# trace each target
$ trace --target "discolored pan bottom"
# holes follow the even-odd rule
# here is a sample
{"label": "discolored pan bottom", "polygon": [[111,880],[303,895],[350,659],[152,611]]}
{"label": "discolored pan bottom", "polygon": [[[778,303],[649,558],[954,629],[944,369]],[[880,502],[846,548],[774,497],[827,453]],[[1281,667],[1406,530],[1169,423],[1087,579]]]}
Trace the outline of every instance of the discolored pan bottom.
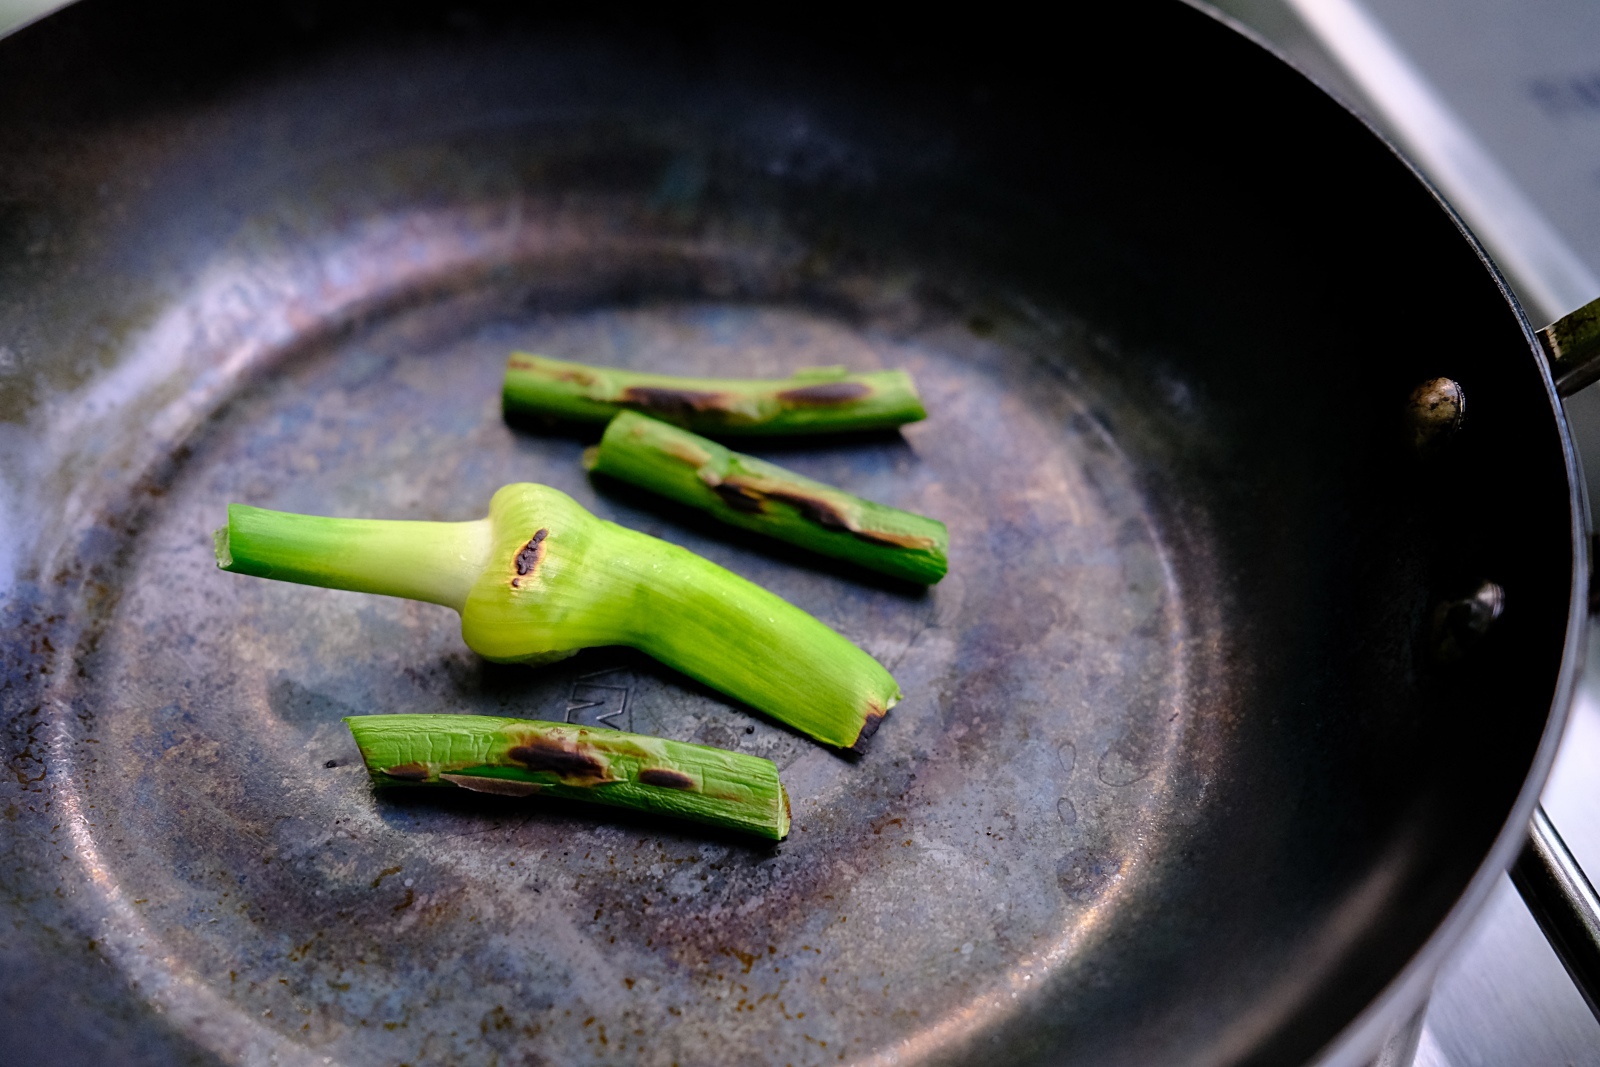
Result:
{"label": "discolored pan bottom", "polygon": [[[138,919],[141,961],[197,988],[230,1023],[353,1062],[445,1062],[522,1048],[553,1064],[615,1058],[644,1063],[838,1062],[890,1050],[915,1051],[999,1021],[1015,995],[1078,965],[1152,874],[1151,850],[1182,816],[1170,793],[1187,725],[1179,593],[1127,464],[1059,379],[1015,389],[1028,357],[903,299],[896,330],[801,304],[658,301],[517,315],[469,298],[394,314],[334,342],[317,344],[237,398],[204,430],[130,554],[87,699],[114,709],[76,780],[76,801],[91,812],[82,841],[118,911]],[[600,515],[686,545],[796,602],[868,649],[894,672],[906,694],[858,763],[840,757],[626,650],[597,650],[549,668],[493,667],[466,651],[447,609],[227,576],[212,567],[209,533],[230,501],[318,513],[449,520],[479,516],[496,486],[520,479],[557,485]],[[896,435],[783,450],[782,462],[859,494],[944,518],[951,527],[952,576],[929,592],[885,586],[693,528],[590,484],[578,464],[581,441],[514,432],[500,420],[497,386],[510,348],[676,373],[781,375],[815,364],[907,368],[921,385],[931,418]],[[396,711],[486,713],[594,723],[737,749],[775,759],[794,802],[794,835],[777,848],[544,803],[372,791],[341,715]]]}
{"label": "discolored pan bottom", "polygon": [[[1413,1013],[1435,962],[1497,875],[1490,862],[1560,703],[1574,558],[1564,439],[1523,325],[1452,221],[1368,130],[1263,53],[1183,4],[1127,13],[1062,42],[926,21],[926,50],[907,49],[899,21],[858,37],[782,23],[553,25],[522,9],[413,6],[211,11],[88,0],[0,45],[0,693],[0,1026],[17,1055],[147,1064],[1260,1064],[1307,1061],[1340,1040],[1347,1065]],[[835,755],[628,650],[598,649],[544,669],[487,665],[468,652],[447,609],[219,574],[209,540],[230,501],[312,513],[447,520],[481,517],[494,488],[520,479],[552,483],[604,517],[683,543],[809,609],[885,662],[906,692],[859,761]],[[910,590],[716,528],[581,473],[582,439],[508,428],[499,411],[500,370],[512,348],[659,372],[780,375],[814,364],[911,370],[932,414],[896,435],[745,448],[855,493],[949,523],[951,575],[931,591]],[[373,792],[340,717],[371,712],[477,712],[603,724],[772,757],[794,799],[794,833],[777,847],[535,798]],[[1448,447],[1417,454],[1400,414],[1419,381],[1459,382],[1470,414]],[[1504,590],[1505,612],[1465,657],[1441,657],[1430,619],[1487,580]]]}

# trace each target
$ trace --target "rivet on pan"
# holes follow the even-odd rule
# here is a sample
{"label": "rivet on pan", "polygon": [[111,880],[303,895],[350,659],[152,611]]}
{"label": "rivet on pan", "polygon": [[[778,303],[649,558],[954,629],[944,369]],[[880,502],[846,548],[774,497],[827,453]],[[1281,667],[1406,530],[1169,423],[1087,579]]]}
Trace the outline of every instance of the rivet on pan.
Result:
{"label": "rivet on pan", "polygon": [[1414,444],[1419,450],[1432,451],[1449,441],[1462,426],[1465,416],[1465,397],[1461,386],[1452,379],[1440,377],[1423,382],[1410,394],[1407,404],[1407,418]]}
{"label": "rivet on pan", "polygon": [[1432,618],[1432,625],[1436,658],[1442,662],[1458,661],[1485,636],[1504,610],[1505,594],[1503,588],[1493,582],[1483,581],[1471,596],[1443,601],[1435,607]]}

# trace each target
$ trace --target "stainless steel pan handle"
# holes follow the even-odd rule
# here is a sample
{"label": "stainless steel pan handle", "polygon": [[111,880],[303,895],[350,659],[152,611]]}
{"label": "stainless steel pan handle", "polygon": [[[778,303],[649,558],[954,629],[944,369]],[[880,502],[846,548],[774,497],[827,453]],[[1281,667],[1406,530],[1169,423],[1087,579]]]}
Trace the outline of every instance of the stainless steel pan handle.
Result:
{"label": "stainless steel pan handle", "polygon": [[1509,871],[1512,881],[1595,1016],[1600,1020],[1600,898],[1541,806],[1536,808],[1522,852]]}
{"label": "stainless steel pan handle", "polygon": [[1570,396],[1600,379],[1600,299],[1596,299],[1538,331],[1537,335],[1550,365],[1558,394],[1563,397]]}
{"label": "stainless steel pan handle", "polygon": [[[1594,1015],[1600,1021],[1600,898],[1541,805],[1536,808],[1522,851],[1508,874]],[[1536,333],[1550,364],[1558,395],[1567,397],[1600,379],[1600,299],[1596,299]]]}

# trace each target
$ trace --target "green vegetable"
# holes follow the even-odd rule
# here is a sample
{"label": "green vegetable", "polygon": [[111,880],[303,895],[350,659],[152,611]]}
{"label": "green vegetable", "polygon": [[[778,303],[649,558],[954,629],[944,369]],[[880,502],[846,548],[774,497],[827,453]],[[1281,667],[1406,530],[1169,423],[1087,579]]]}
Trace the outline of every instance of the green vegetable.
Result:
{"label": "green vegetable", "polygon": [[721,521],[912,582],[932,585],[947,573],[948,532],[942,522],[862,499],[751,456],[740,454],[705,438],[636,413],[624,412],[611,421],[599,445],[585,456],[591,470],[645,488],[712,514]]}
{"label": "green vegetable", "polygon": [[624,409],[638,410],[689,429],[720,435],[786,435],[884,429],[923,419],[926,415],[912,379],[903,370],[850,374],[842,367],[808,369],[786,380],[689,378],[596,367],[515,352],[509,357],[503,388],[503,407],[507,418],[532,417],[561,422],[604,423]]}
{"label": "green vegetable", "polygon": [[717,748],[604,729],[529,720],[471,715],[392,714],[346,717],[375,786],[451,786],[478,792],[521,797],[535,794],[629,808],[733,829],[780,841],[790,828],[789,802],[771,761]]}
{"label": "green vegetable", "polygon": [[463,638],[480,656],[500,662],[549,662],[589,646],[629,645],[832,746],[860,749],[901,694],[894,680],[874,659],[811,616],[769,592],[679,547],[597,518],[555,488],[525,483],[505,486],[493,496],[487,519],[455,523],[345,519],[291,514],[235,504],[229,506],[228,525],[214,534],[219,568],[267,578],[429,601],[460,612]]}

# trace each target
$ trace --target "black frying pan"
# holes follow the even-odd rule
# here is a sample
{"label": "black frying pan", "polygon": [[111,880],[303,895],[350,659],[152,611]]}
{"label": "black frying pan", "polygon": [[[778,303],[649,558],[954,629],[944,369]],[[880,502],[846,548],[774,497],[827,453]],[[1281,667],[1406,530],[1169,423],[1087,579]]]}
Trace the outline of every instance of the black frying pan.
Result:
{"label": "black frying pan", "polygon": [[[1204,15],[1173,3],[1080,20],[1068,35],[1015,22],[662,11],[584,18],[465,5],[212,6],[85,1],[0,43],[0,464],[4,473],[0,1015],[9,1060],[51,1063],[1357,1063],[1403,1041],[1437,967],[1518,849],[1553,754],[1584,643],[1586,558],[1574,457],[1548,370],[1517,304],[1459,224],[1376,136],[1278,60]],[[860,762],[847,762],[631,653],[600,649],[543,671],[491,667],[464,652],[447,611],[216,574],[208,535],[229,501],[328,513],[467,519],[514,479],[554,483],[602,515],[681,542],[789,597],[879,655],[908,692]],[[926,596],[863,580],[596,489],[580,473],[580,442],[507,429],[495,403],[501,362],[510,348],[676,372],[769,374],[815,363],[909,367],[933,415],[901,435],[787,448],[786,465],[951,524],[953,576]],[[796,832],[777,848],[547,804],[373,796],[340,716],[405,709],[603,721],[771,756],[794,796]],[[1443,377],[1464,391],[1466,419],[1427,422],[1413,391]]]}

